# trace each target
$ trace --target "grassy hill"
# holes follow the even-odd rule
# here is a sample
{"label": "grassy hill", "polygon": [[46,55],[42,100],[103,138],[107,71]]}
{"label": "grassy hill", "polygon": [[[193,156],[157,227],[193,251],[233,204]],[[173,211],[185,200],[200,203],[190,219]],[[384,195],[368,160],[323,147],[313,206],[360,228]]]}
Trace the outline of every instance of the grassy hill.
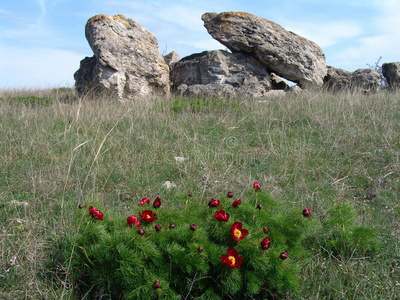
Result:
{"label": "grassy hill", "polygon": [[[90,198],[100,200],[104,206],[124,210],[134,205],[142,198],[160,196],[171,204],[178,195],[193,192],[196,200],[206,203],[213,197],[231,191],[239,198],[242,191],[256,180],[282,203],[297,204],[309,207],[315,217],[322,220],[329,215],[329,208],[334,204],[351,203],[356,207],[359,222],[375,230],[384,246],[376,257],[334,255],[322,247],[316,249],[312,259],[302,262],[302,286],[301,299],[400,299],[400,92],[382,92],[368,95],[348,94],[302,93],[267,99],[152,99],[122,102],[93,99],[80,99],[69,90],[15,91],[0,91],[0,196],[1,262],[0,299],[76,299],[76,288],[69,277],[68,261],[59,261],[54,253],[67,230],[74,230],[71,221],[79,204]],[[167,180],[177,185],[169,190],[163,185]],[[185,157],[181,163],[174,157]]]}

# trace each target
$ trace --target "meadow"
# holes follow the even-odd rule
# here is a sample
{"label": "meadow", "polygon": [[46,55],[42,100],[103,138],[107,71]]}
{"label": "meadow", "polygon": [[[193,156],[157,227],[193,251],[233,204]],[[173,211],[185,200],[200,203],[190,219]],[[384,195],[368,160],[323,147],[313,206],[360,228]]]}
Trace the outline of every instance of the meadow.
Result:
{"label": "meadow", "polygon": [[[328,217],[333,204],[352,204],[357,212],[357,222],[374,230],[382,245],[375,256],[353,254],[342,256],[323,247],[316,247],[311,258],[300,262],[301,292],[287,299],[400,299],[400,92],[386,91],[371,94],[307,92],[265,99],[165,99],[155,98],[121,102],[104,98],[79,97],[70,89],[50,90],[0,90],[0,218],[1,242],[0,299],[79,299],[77,288],[70,275],[69,262],[56,255],[65,232],[76,230],[73,220],[79,205],[90,199],[96,199],[106,206],[124,212],[144,197],[160,197],[167,203],[173,204],[183,194],[193,193],[195,201],[207,203],[212,197],[232,191],[238,199],[243,191],[257,181],[281,203],[309,207],[314,217],[322,221]],[[166,188],[165,181],[173,182],[177,187]]]}

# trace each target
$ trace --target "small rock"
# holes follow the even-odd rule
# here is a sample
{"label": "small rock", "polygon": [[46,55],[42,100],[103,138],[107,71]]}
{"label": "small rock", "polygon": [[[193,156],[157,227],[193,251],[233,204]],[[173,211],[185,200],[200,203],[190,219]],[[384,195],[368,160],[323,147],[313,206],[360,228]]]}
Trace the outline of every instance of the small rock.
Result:
{"label": "small rock", "polygon": [[172,52],[164,56],[165,61],[167,64],[167,65],[171,67],[171,65],[179,61],[180,59],[180,57],[178,53],[174,51],[172,51]]}
{"label": "small rock", "polygon": [[271,98],[272,97],[284,97],[286,94],[287,93],[283,90],[272,90],[268,92],[265,95],[265,97]]}
{"label": "small rock", "polygon": [[174,157],[175,161],[178,163],[182,163],[187,159],[184,157]]}
{"label": "small rock", "polygon": [[17,200],[11,200],[10,203],[11,204],[19,206],[23,206],[25,207],[29,205],[29,203],[25,202],[15,201]]}
{"label": "small rock", "polygon": [[301,92],[303,90],[297,85],[293,85],[295,86],[290,87],[289,92],[297,94]]}
{"label": "small rock", "polygon": [[178,186],[174,183],[170,181],[166,181],[162,186],[168,190],[170,190],[177,187]]}

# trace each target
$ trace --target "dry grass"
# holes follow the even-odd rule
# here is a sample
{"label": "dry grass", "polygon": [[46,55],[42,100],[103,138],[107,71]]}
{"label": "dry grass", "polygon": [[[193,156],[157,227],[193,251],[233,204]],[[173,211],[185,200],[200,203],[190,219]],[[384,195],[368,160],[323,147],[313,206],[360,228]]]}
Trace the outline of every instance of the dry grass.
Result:
{"label": "dry grass", "polygon": [[[250,99],[204,101],[194,104],[177,99],[148,99],[122,103],[113,101],[88,99],[81,101],[69,91],[30,91],[11,90],[0,92],[0,140],[1,270],[0,299],[74,299],[74,287],[68,275],[68,262],[59,262],[56,253],[58,241],[70,227],[69,221],[79,203],[88,198],[95,198],[107,205],[124,210],[143,197],[161,195],[167,201],[174,201],[174,195],[191,191],[203,199],[231,190],[240,197],[240,192],[254,181],[258,181],[282,201],[307,205],[322,219],[327,216],[327,209],[333,203],[354,202],[361,216],[360,221],[376,229],[385,246],[378,258],[354,258],[350,260],[339,260],[318,249],[314,258],[304,264],[304,282],[303,299],[400,299],[400,235],[399,222],[400,208],[398,203],[400,187],[400,94],[385,92],[370,95],[344,94],[331,95],[307,93],[262,101]],[[45,105],[26,105],[8,99],[17,96],[51,97],[54,101]],[[176,189],[166,190],[162,185],[168,179],[177,185]],[[173,157],[187,157],[183,163],[177,163]]]}

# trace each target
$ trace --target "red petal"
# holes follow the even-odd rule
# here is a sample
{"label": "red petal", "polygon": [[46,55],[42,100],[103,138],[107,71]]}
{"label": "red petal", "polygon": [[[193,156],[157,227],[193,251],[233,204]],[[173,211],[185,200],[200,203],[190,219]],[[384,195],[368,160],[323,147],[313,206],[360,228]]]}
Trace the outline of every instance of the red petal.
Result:
{"label": "red petal", "polygon": [[235,257],[236,262],[235,265],[231,266],[234,268],[241,266],[243,262],[243,257],[237,256],[239,257]]}
{"label": "red petal", "polygon": [[89,213],[92,215],[94,215],[95,211],[95,208],[92,206],[90,206],[89,209]]}

